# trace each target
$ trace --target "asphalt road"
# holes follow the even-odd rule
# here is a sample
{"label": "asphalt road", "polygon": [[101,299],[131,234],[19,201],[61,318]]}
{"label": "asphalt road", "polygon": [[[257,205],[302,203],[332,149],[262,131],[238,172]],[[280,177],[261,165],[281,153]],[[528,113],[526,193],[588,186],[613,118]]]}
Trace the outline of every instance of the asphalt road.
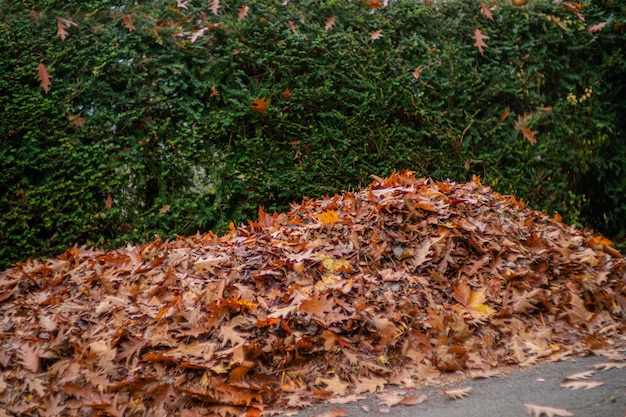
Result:
{"label": "asphalt road", "polygon": [[[299,417],[332,417],[344,415],[351,417],[369,417],[383,415],[403,417],[520,417],[529,415],[555,417],[572,415],[578,417],[626,417],[626,368],[605,370],[597,370],[593,366],[601,363],[614,362],[604,357],[591,356],[570,361],[541,365],[525,370],[513,370],[506,376],[488,379],[468,380],[451,386],[429,387],[411,391],[399,390],[402,395],[418,396],[425,395],[426,399],[420,404],[406,406],[397,405],[390,408],[384,405],[375,394],[359,401],[342,405],[319,404],[294,414]],[[594,388],[572,390],[561,387],[564,377],[589,370],[596,371],[586,381],[602,381],[603,385]],[[443,391],[471,386],[471,392],[465,398],[454,400],[448,398]],[[531,413],[526,409],[525,404],[531,404],[566,411],[570,414],[556,412],[539,414],[538,410]]]}

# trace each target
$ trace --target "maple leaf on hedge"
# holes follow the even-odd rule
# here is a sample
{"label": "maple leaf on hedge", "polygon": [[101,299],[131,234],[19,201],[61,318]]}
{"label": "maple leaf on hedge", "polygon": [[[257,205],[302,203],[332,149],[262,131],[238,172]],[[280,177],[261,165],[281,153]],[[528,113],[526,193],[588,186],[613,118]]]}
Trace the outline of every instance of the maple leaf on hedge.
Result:
{"label": "maple leaf on hedge", "polygon": [[40,81],[40,85],[44,90],[46,94],[49,92],[49,89],[52,84],[50,80],[52,77],[49,73],[45,64],[41,63],[38,66],[38,80]]}
{"label": "maple leaf on hedge", "polygon": [[255,111],[260,113],[264,113],[267,112],[269,106],[270,100],[266,100],[265,97],[260,98],[262,99],[257,99],[252,101],[251,109]]}
{"label": "maple leaf on hedge", "polygon": [[485,53],[483,48],[487,48],[488,47],[484,40],[490,38],[486,35],[484,35],[480,29],[475,29],[473,33],[473,37],[475,40],[474,46],[476,46],[481,54],[481,55]]}

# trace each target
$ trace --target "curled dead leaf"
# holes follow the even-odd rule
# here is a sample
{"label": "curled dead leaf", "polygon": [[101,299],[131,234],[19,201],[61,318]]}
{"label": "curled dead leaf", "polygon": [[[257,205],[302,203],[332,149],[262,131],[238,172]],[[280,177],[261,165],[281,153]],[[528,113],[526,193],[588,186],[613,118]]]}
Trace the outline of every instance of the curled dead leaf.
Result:
{"label": "curled dead leaf", "polygon": [[448,390],[444,390],[443,393],[449,398],[454,400],[461,399],[462,399],[468,396],[472,389],[472,387],[462,387],[464,388],[460,388]]}

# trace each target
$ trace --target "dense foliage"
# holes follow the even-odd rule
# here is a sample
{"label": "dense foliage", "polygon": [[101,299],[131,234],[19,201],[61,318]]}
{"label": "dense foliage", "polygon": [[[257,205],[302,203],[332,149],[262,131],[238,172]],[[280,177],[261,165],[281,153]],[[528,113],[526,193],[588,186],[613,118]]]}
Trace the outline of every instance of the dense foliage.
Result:
{"label": "dense foliage", "polygon": [[[385,8],[377,0],[227,1],[63,1],[9,1],[0,4],[0,125],[2,173],[0,179],[0,266],[32,256],[50,255],[74,243],[116,246],[130,240],[191,234],[253,217],[259,205],[279,210],[304,196],[319,196],[369,182],[368,175],[386,175],[394,169],[410,168],[422,175],[463,180],[475,173],[500,193],[514,193],[536,208],[561,212],[567,221],[586,224],[612,236],[626,230],[626,132],[622,116],[626,111],[626,6],[619,0],[586,1],[581,3],[501,0],[487,3],[465,0],[431,4],[407,0],[391,1]],[[475,46],[476,29],[486,36],[483,49]]]}

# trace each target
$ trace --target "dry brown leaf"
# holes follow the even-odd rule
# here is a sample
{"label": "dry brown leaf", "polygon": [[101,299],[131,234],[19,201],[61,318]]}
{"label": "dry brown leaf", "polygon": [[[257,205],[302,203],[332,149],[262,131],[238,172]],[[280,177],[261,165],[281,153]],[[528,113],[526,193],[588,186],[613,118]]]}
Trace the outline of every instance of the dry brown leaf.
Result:
{"label": "dry brown leaf", "polygon": [[331,30],[335,25],[335,16],[329,16],[326,20],[325,22],[324,29],[327,30]]}
{"label": "dry brown leaf", "polygon": [[475,41],[474,46],[476,46],[478,49],[481,55],[485,54],[484,53],[484,48],[488,47],[484,40],[490,38],[486,35],[484,35],[480,29],[475,29],[473,33],[473,37]]}
{"label": "dry brown leaf", "polygon": [[584,389],[590,389],[595,388],[604,384],[604,382],[600,381],[586,381],[575,380],[571,381],[562,382],[561,387],[573,390]]}
{"label": "dry brown leaf", "polygon": [[493,18],[493,14],[491,10],[486,3],[487,2],[481,2],[481,7],[480,12],[482,16],[492,21],[494,20]]}
{"label": "dry brown leaf", "polygon": [[40,85],[44,90],[46,94],[49,92],[50,87],[52,84],[50,79],[53,77],[49,74],[49,73],[45,64],[41,63],[38,66],[38,80],[40,81]]}
{"label": "dry brown leaf", "polygon": [[344,417],[348,415],[348,414],[344,409],[334,408],[330,411],[324,412],[316,415],[315,417]]}
{"label": "dry brown leaf", "polygon": [[214,15],[218,15],[219,11],[219,9],[221,6],[220,1],[218,0],[211,0],[210,3],[210,7],[209,7],[211,11]]}
{"label": "dry brown leaf", "polygon": [[595,372],[596,371],[590,370],[586,371],[585,371],[578,373],[572,374],[564,377],[563,379],[567,381],[567,380],[572,381],[576,381],[586,379],[592,376]]}
{"label": "dry brown leaf", "polygon": [[460,388],[448,390],[444,390],[443,393],[449,398],[455,400],[464,398],[468,396],[472,389],[472,387],[462,387],[464,388]]}
{"label": "dry brown leaf", "polygon": [[377,40],[383,37],[382,30],[377,30],[370,33],[370,38],[372,41]]}
{"label": "dry brown leaf", "polygon": [[[27,260],[0,274],[0,317],[9,317],[19,331],[0,339],[0,407],[31,415],[36,409],[58,410],[78,399],[98,413],[125,414],[123,403],[154,415],[184,399],[186,416],[228,410],[230,414],[256,416],[264,407],[303,406],[320,401],[338,404],[360,398],[359,393],[377,392],[391,383],[409,387],[441,381],[441,372],[458,370],[483,377],[507,364],[524,364],[585,352],[607,355],[612,362],[597,365],[598,369],[620,368],[618,346],[611,344],[614,351],[602,350],[607,341],[603,328],[618,334],[623,318],[603,294],[614,294],[616,303],[622,303],[625,266],[619,257],[608,256],[595,235],[533,210],[514,196],[501,196],[475,179],[467,184],[434,181],[395,171],[389,178],[377,178],[364,190],[295,203],[290,212],[270,215],[260,208],[258,220],[230,228],[224,236],[208,233],[123,247],[110,251],[75,246],[56,258]],[[422,395],[383,397],[388,405],[421,402]],[[323,224],[317,215],[335,212],[340,221]],[[557,413],[549,408],[531,405],[529,412]],[[486,305],[497,312],[484,319],[480,313]],[[564,380],[586,383],[583,372]],[[33,401],[12,402],[26,391]],[[49,362],[48,352],[66,355]],[[56,397],[48,394],[49,387],[60,387]],[[450,389],[446,395],[467,396]]]}
{"label": "dry brown leaf", "polygon": [[604,21],[606,22],[601,22],[594,25],[588,27],[587,30],[588,32],[593,33],[600,31],[606,26],[608,22]]}
{"label": "dry brown leaf", "polygon": [[532,404],[524,404],[528,414],[534,417],[543,417],[541,416],[550,417],[569,417],[575,415],[570,412],[566,410]]}
{"label": "dry brown leaf", "polygon": [[248,16],[249,10],[249,6],[245,5],[242,5],[238,10],[238,20],[243,20]]}
{"label": "dry brown leaf", "polygon": [[593,366],[595,369],[605,371],[615,369],[619,369],[626,368],[626,362],[622,363],[618,362],[603,362],[605,363],[594,364]]}

